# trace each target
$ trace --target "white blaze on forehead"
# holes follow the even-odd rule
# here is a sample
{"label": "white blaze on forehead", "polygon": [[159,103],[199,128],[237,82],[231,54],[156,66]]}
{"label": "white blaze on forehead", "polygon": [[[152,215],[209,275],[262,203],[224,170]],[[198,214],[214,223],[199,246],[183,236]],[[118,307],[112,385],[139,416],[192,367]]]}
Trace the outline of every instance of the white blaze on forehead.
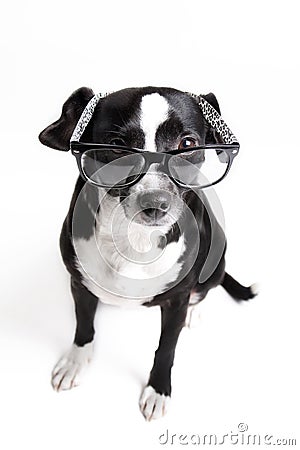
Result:
{"label": "white blaze on forehead", "polygon": [[159,125],[165,121],[168,117],[168,113],[169,105],[166,99],[162,96],[156,93],[143,96],[140,107],[141,109],[141,115],[140,126],[143,131],[145,135],[145,150],[150,151],[156,151],[155,138],[156,132]]}

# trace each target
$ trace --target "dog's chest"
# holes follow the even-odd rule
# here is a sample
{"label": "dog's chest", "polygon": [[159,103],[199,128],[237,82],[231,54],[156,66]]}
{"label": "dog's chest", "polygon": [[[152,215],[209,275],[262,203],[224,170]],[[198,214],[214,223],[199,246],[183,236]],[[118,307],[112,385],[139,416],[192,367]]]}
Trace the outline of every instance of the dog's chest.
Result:
{"label": "dog's chest", "polygon": [[82,282],[88,289],[104,303],[115,305],[133,306],[142,304],[150,301],[157,295],[166,291],[170,283],[176,282],[183,263],[179,261],[185,250],[185,242],[183,234],[177,242],[172,242],[161,249],[161,233],[157,230],[145,230],[145,227],[134,226],[127,234],[121,232],[113,235],[102,228],[98,228],[93,236],[87,240],[82,238],[74,239],[73,243],[78,262],[77,266],[83,278]]}

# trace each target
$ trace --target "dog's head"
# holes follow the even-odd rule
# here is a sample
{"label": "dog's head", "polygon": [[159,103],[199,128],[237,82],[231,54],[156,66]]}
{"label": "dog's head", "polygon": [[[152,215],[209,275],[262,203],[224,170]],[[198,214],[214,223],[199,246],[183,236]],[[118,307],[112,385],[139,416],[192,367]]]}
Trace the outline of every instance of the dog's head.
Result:
{"label": "dog's head", "polygon": [[[144,88],[130,88],[112,93],[100,99],[96,106],[92,116],[81,137],[81,142],[109,144],[137,149],[145,152],[164,153],[173,150],[179,149],[183,152],[198,146],[220,142],[220,137],[205,118],[197,100],[188,94],[171,88],[162,88],[146,87]],[[136,183],[120,188],[106,188],[107,198],[111,198],[111,205],[121,204],[126,217],[130,220],[143,225],[169,227],[179,220],[184,208],[184,204],[189,202],[189,190],[174,182],[165,170],[162,161],[155,161],[150,164]],[[92,90],[87,88],[80,88],[72,94],[63,106],[61,117],[40,133],[39,138],[45,146],[64,151],[68,151],[70,147],[70,139],[77,123],[88,102],[93,98],[94,94]],[[202,97],[220,114],[218,102],[212,93]]]}

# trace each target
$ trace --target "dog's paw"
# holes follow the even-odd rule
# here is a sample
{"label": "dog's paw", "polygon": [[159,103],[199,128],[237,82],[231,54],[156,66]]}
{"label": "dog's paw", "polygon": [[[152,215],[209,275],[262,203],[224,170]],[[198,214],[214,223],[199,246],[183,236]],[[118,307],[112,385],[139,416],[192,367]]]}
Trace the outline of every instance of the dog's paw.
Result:
{"label": "dog's paw", "polygon": [[195,304],[188,307],[187,316],[186,315],[185,326],[190,329],[196,327],[199,325],[201,318],[200,312],[200,308],[199,304]]}
{"label": "dog's paw", "polygon": [[73,344],[71,348],[57,363],[52,372],[52,376],[51,383],[54,389],[58,392],[63,390],[67,390],[72,388],[78,386],[79,382],[78,378],[79,374],[84,367],[89,363],[92,357],[93,351],[93,343],[89,343],[81,347],[80,347],[75,344]]}
{"label": "dog's paw", "polygon": [[170,401],[170,396],[160,394],[155,391],[153,387],[148,385],[144,389],[139,402],[140,409],[146,420],[149,421],[161,418],[166,414],[168,405]]}

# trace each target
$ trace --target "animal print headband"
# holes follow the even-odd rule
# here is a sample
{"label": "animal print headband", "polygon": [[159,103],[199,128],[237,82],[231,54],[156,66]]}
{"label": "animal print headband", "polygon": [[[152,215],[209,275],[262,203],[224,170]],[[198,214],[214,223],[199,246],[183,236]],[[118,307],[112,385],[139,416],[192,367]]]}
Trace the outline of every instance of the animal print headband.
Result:
{"label": "animal print headband", "polygon": [[[201,95],[197,96],[196,94],[187,93],[197,100],[198,103],[207,122],[215,129],[222,139],[225,144],[229,144],[238,143],[237,139],[220,115]],[[78,142],[80,139],[86,127],[91,119],[95,109],[100,99],[106,97],[110,93],[99,93],[94,95],[88,103],[82,113],[79,119],[71,137],[70,142],[74,141]]]}

